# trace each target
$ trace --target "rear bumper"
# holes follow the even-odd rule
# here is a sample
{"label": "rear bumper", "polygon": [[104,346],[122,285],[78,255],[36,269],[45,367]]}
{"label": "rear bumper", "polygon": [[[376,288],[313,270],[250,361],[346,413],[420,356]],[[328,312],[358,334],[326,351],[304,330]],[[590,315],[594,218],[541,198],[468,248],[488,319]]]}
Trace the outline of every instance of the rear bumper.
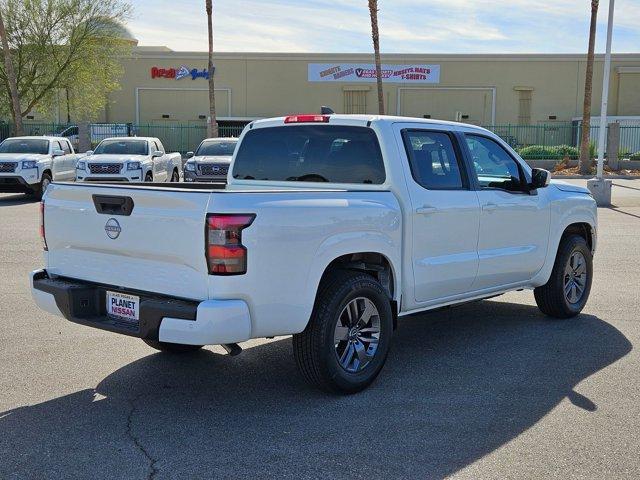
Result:
{"label": "rear bumper", "polygon": [[2,175],[0,178],[0,193],[32,193],[37,186],[37,183],[29,184],[26,179],[19,175]]}
{"label": "rear bumper", "polygon": [[[35,302],[41,309],[75,323],[135,337],[165,342],[198,345],[211,345],[242,342],[248,340],[251,334],[251,322],[248,308],[245,302],[240,300],[208,300],[201,302],[178,299],[147,292],[142,292],[77,280],[50,277],[45,270],[37,270],[31,273],[31,291]],[[140,297],[140,321],[136,324],[106,315],[105,299],[107,290],[130,293]]]}

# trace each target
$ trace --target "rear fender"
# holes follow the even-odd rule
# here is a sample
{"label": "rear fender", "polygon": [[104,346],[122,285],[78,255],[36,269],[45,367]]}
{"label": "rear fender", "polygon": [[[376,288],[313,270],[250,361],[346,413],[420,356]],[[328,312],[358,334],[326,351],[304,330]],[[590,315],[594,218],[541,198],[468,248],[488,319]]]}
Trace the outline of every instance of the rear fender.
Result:
{"label": "rear fender", "polygon": [[334,260],[345,255],[356,253],[378,253],[385,257],[391,266],[393,281],[394,300],[398,300],[401,290],[400,277],[400,256],[401,248],[399,235],[397,239],[381,232],[367,231],[369,232],[352,232],[337,234],[327,238],[318,248],[309,272],[306,291],[307,299],[306,303],[309,307],[306,318],[310,316],[321,279],[327,268]]}

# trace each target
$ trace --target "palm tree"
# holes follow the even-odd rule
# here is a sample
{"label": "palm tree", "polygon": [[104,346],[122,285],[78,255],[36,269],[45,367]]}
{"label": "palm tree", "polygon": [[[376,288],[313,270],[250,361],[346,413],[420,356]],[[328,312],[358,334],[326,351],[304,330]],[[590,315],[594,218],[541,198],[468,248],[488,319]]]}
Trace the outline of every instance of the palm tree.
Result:
{"label": "palm tree", "polygon": [[585,80],[583,115],[580,150],[579,170],[580,174],[589,174],[590,172],[592,161],[589,142],[590,135],[591,113],[592,89],[596,27],[597,16],[599,0],[591,0],[591,15],[588,51]]}
{"label": "palm tree", "polygon": [[15,71],[13,67],[12,59],[5,28],[1,10],[0,11],[0,36],[4,56],[5,72],[8,83],[11,100],[11,110],[17,135],[23,135],[22,115]]}
{"label": "palm tree", "polygon": [[214,77],[213,52],[213,36],[212,13],[212,0],[206,0],[206,9],[208,24],[208,70],[209,76],[208,80],[209,90],[209,109],[210,107],[208,132],[209,136],[215,138],[219,135],[217,119],[216,120]]}
{"label": "palm tree", "polygon": [[384,98],[382,80],[382,74],[379,43],[379,34],[377,12],[378,14],[378,4],[377,0],[368,0],[368,4],[370,13],[372,33],[372,37],[374,49],[376,71],[378,102],[378,110],[380,115],[384,115]]}

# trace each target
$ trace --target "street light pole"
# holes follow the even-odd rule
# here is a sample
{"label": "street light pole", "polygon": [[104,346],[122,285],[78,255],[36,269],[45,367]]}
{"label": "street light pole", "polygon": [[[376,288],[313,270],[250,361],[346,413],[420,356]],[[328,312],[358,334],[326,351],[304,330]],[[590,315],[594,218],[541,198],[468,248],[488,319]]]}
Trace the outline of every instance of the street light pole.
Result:
{"label": "street light pole", "polygon": [[597,175],[598,179],[603,179],[603,169],[605,146],[605,139],[607,120],[608,100],[610,77],[611,53],[613,22],[615,0],[609,0],[609,7],[607,33],[606,48],[603,79],[602,100],[600,114],[600,122],[598,148]]}
{"label": "street light pole", "polygon": [[611,193],[612,181],[605,179],[603,169],[605,146],[608,101],[610,74],[612,34],[613,26],[614,0],[609,0],[609,8],[606,49],[604,68],[602,98],[600,117],[597,169],[597,177],[592,179],[588,180],[587,185],[598,206],[607,207],[611,205]]}

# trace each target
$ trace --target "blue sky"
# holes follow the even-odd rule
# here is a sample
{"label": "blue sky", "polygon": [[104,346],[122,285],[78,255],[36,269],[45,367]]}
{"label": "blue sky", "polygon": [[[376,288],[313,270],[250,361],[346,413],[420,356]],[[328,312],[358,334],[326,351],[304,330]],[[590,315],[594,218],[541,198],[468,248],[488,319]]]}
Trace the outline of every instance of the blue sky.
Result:
{"label": "blue sky", "polygon": [[[380,15],[381,51],[391,53],[579,53],[586,52],[590,7],[590,0],[533,1],[529,0],[379,0]],[[371,46],[367,0],[214,0],[214,49],[218,51],[324,52],[370,52]],[[204,0],[134,0],[134,15],[127,24],[141,45],[165,45],[175,50],[207,51],[207,33]],[[613,47],[614,52],[640,52],[640,0],[617,0]],[[603,0],[599,10],[597,51],[604,51],[608,1]]]}

